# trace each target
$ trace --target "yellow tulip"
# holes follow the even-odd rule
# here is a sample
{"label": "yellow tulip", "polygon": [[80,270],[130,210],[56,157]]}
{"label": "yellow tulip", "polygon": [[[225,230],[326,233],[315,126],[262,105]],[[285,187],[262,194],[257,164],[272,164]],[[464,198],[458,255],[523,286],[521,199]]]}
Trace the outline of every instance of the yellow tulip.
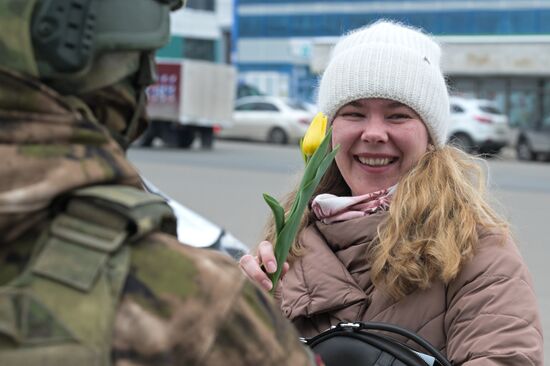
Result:
{"label": "yellow tulip", "polygon": [[306,161],[311,157],[320,145],[326,133],[327,123],[327,116],[320,112],[314,117],[311,123],[306,132],[300,144],[302,153]]}

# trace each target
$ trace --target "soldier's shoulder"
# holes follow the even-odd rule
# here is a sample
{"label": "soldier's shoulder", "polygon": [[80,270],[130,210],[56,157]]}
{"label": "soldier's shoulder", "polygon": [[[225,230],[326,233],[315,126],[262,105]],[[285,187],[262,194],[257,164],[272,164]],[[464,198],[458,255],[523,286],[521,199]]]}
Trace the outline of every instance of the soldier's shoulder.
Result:
{"label": "soldier's shoulder", "polygon": [[[153,271],[158,279],[163,274],[179,283],[186,282],[198,281],[197,277],[202,278],[201,283],[208,279],[219,281],[238,281],[243,279],[241,272],[234,260],[228,256],[216,251],[191,247],[180,242],[174,236],[159,232],[153,232],[132,245],[131,268],[135,273]],[[172,287],[180,286],[172,283]]]}
{"label": "soldier's shoulder", "polygon": [[[235,263],[229,258],[224,258],[222,254],[183,245],[175,237],[155,231],[130,245],[130,265],[116,319],[113,347],[115,358],[131,361],[134,356],[140,358],[147,354],[156,359],[173,358],[176,346],[181,346],[181,342],[214,334],[217,328],[206,329],[213,324],[207,319],[218,319],[223,310],[221,304],[229,302],[228,295],[239,293],[244,279]],[[189,357],[198,357],[196,353],[189,352]],[[132,355],[133,350],[141,350],[136,355]]]}
{"label": "soldier's shoulder", "polygon": [[[154,298],[177,303],[184,301],[199,302],[214,301],[218,299],[227,299],[228,294],[233,293],[239,289],[245,279],[235,261],[227,255],[211,250],[195,248],[181,243],[173,236],[159,232],[153,232],[132,245],[131,246],[131,257],[129,273],[124,291],[126,295],[141,297],[146,291]],[[212,305],[204,304],[208,307]]]}
{"label": "soldier's shoulder", "polygon": [[200,365],[238,364],[242,365],[273,364],[307,365],[311,362],[310,356],[299,343],[297,334],[288,320],[284,319],[268,295],[245,279],[235,262],[229,257],[216,252],[184,246],[174,238],[165,234],[155,233],[147,236],[132,246],[131,266],[115,323],[114,351],[115,359],[127,362],[149,359],[154,360],[178,360],[181,364]]}

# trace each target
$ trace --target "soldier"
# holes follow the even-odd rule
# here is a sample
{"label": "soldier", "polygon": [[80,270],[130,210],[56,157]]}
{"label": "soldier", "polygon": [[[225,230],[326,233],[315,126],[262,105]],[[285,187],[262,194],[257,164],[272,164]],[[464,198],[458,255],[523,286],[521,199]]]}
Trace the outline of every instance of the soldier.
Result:
{"label": "soldier", "polygon": [[301,346],[295,331],[261,290],[245,280],[231,260],[219,254],[183,246],[170,234],[174,229],[174,219],[168,206],[160,198],[142,192],[139,175],[125,157],[124,149],[146,126],[144,88],[152,82],[153,51],[164,45],[169,36],[169,10],[182,4],[172,0],[0,0],[0,237],[0,365],[7,365],[310,365],[314,363],[310,353]]}

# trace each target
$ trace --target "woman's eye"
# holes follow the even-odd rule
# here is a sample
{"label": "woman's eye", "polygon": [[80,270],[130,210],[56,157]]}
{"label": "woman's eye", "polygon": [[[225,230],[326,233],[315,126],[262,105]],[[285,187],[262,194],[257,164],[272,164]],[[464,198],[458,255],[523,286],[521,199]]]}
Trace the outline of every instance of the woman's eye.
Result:
{"label": "woman's eye", "polygon": [[355,112],[351,112],[345,112],[341,113],[341,116],[347,118],[361,118],[363,115],[361,113]]}
{"label": "woman's eye", "polygon": [[391,115],[387,118],[394,120],[410,119],[413,117],[409,115],[404,113],[395,113]]}

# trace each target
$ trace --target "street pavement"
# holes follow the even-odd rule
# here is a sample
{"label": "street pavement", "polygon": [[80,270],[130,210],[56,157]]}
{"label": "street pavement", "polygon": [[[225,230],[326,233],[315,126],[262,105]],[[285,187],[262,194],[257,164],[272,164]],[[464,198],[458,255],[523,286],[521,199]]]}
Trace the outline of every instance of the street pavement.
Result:
{"label": "street pavement", "polygon": [[[216,141],[214,150],[206,151],[196,148],[189,150],[167,149],[162,148],[150,149],[134,148],[129,151],[130,158],[145,176],[166,193],[211,221],[225,228],[250,247],[257,245],[262,237],[262,231],[271,211],[262,199],[262,193],[267,193],[280,199],[298,183],[303,163],[297,146],[278,146],[255,143]],[[549,276],[550,244],[550,164],[539,162],[516,162],[514,150],[507,148],[496,158],[487,160],[485,167],[489,173],[489,189],[497,209],[509,220],[521,251],[534,278],[535,288],[542,314],[545,334],[550,336],[550,283],[545,279]],[[545,354],[550,356],[550,340],[545,342]]]}

